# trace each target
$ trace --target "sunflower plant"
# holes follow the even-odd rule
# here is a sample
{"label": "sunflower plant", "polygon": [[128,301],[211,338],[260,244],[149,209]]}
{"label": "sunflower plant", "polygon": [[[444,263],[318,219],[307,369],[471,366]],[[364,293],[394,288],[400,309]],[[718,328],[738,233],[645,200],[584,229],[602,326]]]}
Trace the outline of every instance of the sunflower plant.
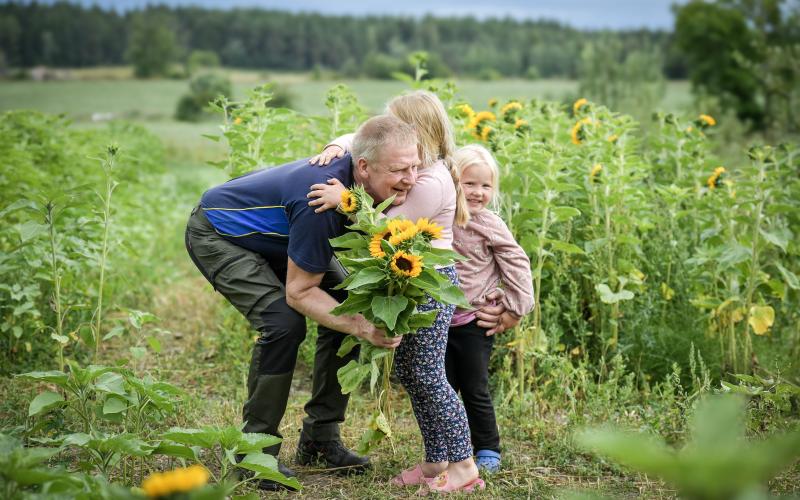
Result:
{"label": "sunflower plant", "polygon": [[[427,302],[430,297],[440,302],[466,308],[470,307],[461,290],[436,270],[436,266],[448,266],[463,258],[457,252],[432,247],[431,242],[441,237],[442,227],[425,218],[420,218],[415,222],[401,218],[383,218],[381,212],[391,204],[391,198],[375,207],[373,199],[360,186],[343,192],[339,209],[351,219],[350,232],[330,240],[342,265],[348,270],[349,276],[336,288],[348,290],[348,298],[331,312],[336,315],[361,314],[377,327],[385,330],[389,336],[409,334],[434,324],[438,310],[420,312],[417,307]],[[388,423],[391,416],[389,376],[392,368],[393,350],[378,347],[350,336],[343,343],[338,355],[343,356],[360,344],[359,359],[351,361],[339,370],[338,375],[343,393],[351,393],[369,377],[371,394],[376,395],[376,408],[369,426],[359,445],[359,452],[366,453],[385,437],[391,438],[391,430]]]}

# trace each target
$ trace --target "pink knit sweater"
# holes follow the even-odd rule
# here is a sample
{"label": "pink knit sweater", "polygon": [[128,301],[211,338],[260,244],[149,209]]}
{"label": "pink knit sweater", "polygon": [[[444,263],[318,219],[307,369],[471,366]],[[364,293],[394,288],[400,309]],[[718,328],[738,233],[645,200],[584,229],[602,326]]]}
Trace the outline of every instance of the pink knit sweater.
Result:
{"label": "pink knit sweater", "polygon": [[[513,237],[507,226],[499,216],[485,209],[472,217],[464,228],[454,226],[453,249],[469,259],[456,264],[461,287],[468,301],[477,309],[488,304],[485,295],[501,286],[506,294],[501,300],[508,311],[519,318],[532,310],[534,303],[532,278],[529,258]],[[475,312],[458,309],[450,326],[458,326],[466,324],[475,319]]]}

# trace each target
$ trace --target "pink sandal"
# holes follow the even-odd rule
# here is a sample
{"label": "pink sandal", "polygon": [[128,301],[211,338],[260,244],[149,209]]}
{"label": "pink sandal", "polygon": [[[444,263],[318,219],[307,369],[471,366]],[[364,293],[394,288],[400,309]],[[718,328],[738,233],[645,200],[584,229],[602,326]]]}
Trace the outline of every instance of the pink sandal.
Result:
{"label": "pink sandal", "polygon": [[419,463],[417,465],[409,469],[404,470],[392,479],[391,483],[396,486],[404,486],[424,484],[435,479],[426,477],[423,472]]}
{"label": "pink sandal", "polygon": [[423,486],[418,492],[419,495],[425,495],[429,492],[445,493],[458,492],[473,493],[476,489],[481,490],[485,489],[485,483],[479,476],[470,481],[460,486],[456,486],[450,483],[447,471],[444,471],[434,478],[427,481],[426,482],[427,489]]}

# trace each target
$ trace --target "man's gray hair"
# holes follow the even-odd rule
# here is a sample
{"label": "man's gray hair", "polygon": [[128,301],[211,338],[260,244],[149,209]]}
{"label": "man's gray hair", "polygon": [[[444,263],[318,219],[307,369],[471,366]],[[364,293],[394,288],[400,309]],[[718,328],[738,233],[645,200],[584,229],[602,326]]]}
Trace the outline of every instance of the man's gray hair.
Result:
{"label": "man's gray hair", "polygon": [[369,119],[362,124],[357,131],[352,143],[351,152],[354,163],[360,158],[367,160],[368,164],[377,162],[381,152],[387,145],[395,145],[404,146],[418,143],[418,139],[414,127],[394,116],[387,114],[382,114]]}

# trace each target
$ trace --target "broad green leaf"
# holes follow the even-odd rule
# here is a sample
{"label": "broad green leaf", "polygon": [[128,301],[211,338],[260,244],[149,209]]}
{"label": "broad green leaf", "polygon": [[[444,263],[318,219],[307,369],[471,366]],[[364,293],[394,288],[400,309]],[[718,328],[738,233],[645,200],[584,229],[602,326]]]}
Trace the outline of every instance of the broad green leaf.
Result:
{"label": "broad green leaf", "polygon": [[195,448],[182,444],[171,443],[162,441],[158,445],[153,451],[153,454],[157,454],[186,459],[194,461],[198,461],[197,452]]}
{"label": "broad green leaf", "polygon": [[791,235],[785,232],[773,231],[772,232],[761,229],[760,234],[770,243],[778,247],[785,252]]}
{"label": "broad green leaf", "polygon": [[220,440],[220,432],[216,429],[207,427],[202,429],[184,428],[172,428],[163,434],[161,437],[178,443],[193,446],[199,446],[208,449],[213,448]]}
{"label": "broad green leaf", "polygon": [[630,291],[626,290],[622,290],[616,293],[612,292],[610,288],[605,284],[599,284],[595,286],[596,291],[600,294],[601,301],[607,304],[613,304],[623,300],[629,300],[634,298],[634,294]]}
{"label": "broad green leaf", "polygon": [[394,331],[398,314],[405,309],[408,304],[408,299],[401,295],[396,295],[392,296],[375,296],[372,300],[371,305],[374,315],[382,320],[387,326],[390,331]]}
{"label": "broad green leaf", "polygon": [[800,279],[792,272],[787,269],[779,263],[776,263],[776,266],[786,282],[789,287],[795,290],[800,289]]}
{"label": "broad green leaf", "polygon": [[354,274],[354,278],[346,288],[348,290],[358,289],[367,285],[379,282],[385,277],[384,271],[377,267],[370,267],[363,269]]}
{"label": "broad green leaf", "polygon": [[280,443],[283,439],[271,435],[260,433],[242,433],[238,444],[236,450],[237,453],[261,452],[263,448],[269,447]]}
{"label": "broad green leaf", "polygon": [[337,357],[343,357],[350,353],[352,349],[359,345],[359,339],[352,335],[347,335],[342,342],[337,352]]}
{"label": "broad green leaf", "polygon": [[16,377],[52,383],[66,388],[69,378],[68,374],[57,370],[51,371],[38,371],[25,373],[16,375]]}
{"label": "broad green leaf", "polygon": [[369,364],[363,365],[354,360],[352,360],[337,371],[337,375],[341,388],[341,392],[344,394],[348,394],[352,392],[360,386],[366,378],[370,376],[371,368]]}
{"label": "broad green leaf", "polygon": [[459,287],[447,282],[445,286],[435,292],[431,291],[430,294],[435,297],[439,301],[446,304],[452,304],[463,309],[470,309],[472,306],[466,299],[463,292]]}
{"label": "broad green leaf", "polygon": [[555,250],[560,251],[567,253],[574,254],[585,254],[584,250],[576,245],[570,243],[564,242],[558,240],[554,240],[548,239],[547,241],[551,248]]}
{"label": "broad green leaf", "polygon": [[372,295],[364,293],[364,294],[350,292],[346,300],[331,310],[331,314],[336,315],[347,315],[361,312],[368,308],[372,301]]}
{"label": "broad green leaf", "polygon": [[114,337],[120,336],[125,332],[125,328],[120,325],[116,325],[107,333],[103,336],[103,340],[107,340]]}
{"label": "broad green leaf", "polygon": [[331,247],[345,249],[362,249],[368,247],[368,242],[363,235],[354,232],[350,232],[336,238],[333,238],[329,240]]}
{"label": "broad green leaf", "polygon": [[577,208],[564,206],[560,206],[558,207],[553,207],[551,210],[554,217],[557,221],[565,221],[578,216],[582,214]]}
{"label": "broad green leaf", "polygon": [[33,416],[65,404],[64,398],[60,394],[50,391],[46,391],[37,395],[30,403],[28,412],[28,416]]}
{"label": "broad green leaf", "polygon": [[96,381],[95,384],[96,389],[100,391],[119,395],[123,396],[127,394],[124,388],[124,379],[120,374],[112,372],[106,372],[99,376]]}
{"label": "broad green leaf", "polygon": [[21,242],[24,243],[35,238],[41,234],[45,233],[48,230],[46,225],[37,223],[29,220],[17,226],[20,237]]}
{"label": "broad green leaf", "polygon": [[128,405],[127,401],[117,397],[110,396],[106,398],[103,407],[103,414],[107,415],[110,414],[115,414],[123,412],[127,409]]}
{"label": "broad green leaf", "polygon": [[256,477],[262,479],[269,479],[291,487],[300,490],[302,487],[296,478],[288,478],[278,471],[277,460],[273,456],[262,453],[249,453],[237,466],[257,473]]}
{"label": "broad green leaf", "polygon": [[420,313],[416,313],[410,316],[408,323],[409,328],[414,331],[420,328],[424,328],[429,327],[433,324],[438,314],[438,310],[431,310]]}

